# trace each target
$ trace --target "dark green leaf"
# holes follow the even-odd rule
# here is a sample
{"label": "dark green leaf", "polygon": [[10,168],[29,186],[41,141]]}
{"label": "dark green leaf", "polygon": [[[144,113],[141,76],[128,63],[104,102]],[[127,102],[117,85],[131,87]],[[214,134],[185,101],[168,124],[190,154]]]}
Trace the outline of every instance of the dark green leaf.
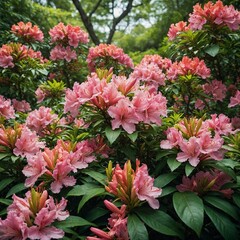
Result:
{"label": "dark green leaf", "polygon": [[178,162],[176,159],[176,157],[172,158],[168,158],[167,160],[167,163],[172,172],[178,168],[181,164],[181,162]]}
{"label": "dark green leaf", "polygon": [[78,212],[79,212],[86,202],[90,200],[91,198],[105,194],[105,188],[92,188],[91,190],[90,188],[86,195],[84,195],[79,203],[78,208]]}
{"label": "dark green leaf", "polygon": [[6,196],[7,199],[8,197],[23,190],[27,188],[25,187],[24,183],[20,183],[16,185],[11,188],[8,192]]}
{"label": "dark green leaf", "polygon": [[12,200],[8,199],[6,199],[0,198],[0,203],[1,203],[8,206],[8,205],[12,204]]}
{"label": "dark green leaf", "polygon": [[105,130],[105,134],[107,138],[111,145],[117,138],[118,138],[121,132],[121,129],[113,130],[111,129],[113,128],[107,127]]}
{"label": "dark green leaf", "polygon": [[205,52],[211,56],[214,57],[218,54],[220,49],[219,47],[220,46],[215,44],[213,45],[212,45],[205,49]]}
{"label": "dark green leaf", "polygon": [[9,153],[0,153],[0,160],[5,158],[6,157],[10,156],[9,157],[12,155]]}
{"label": "dark green leaf", "polygon": [[233,200],[236,205],[240,208],[240,194],[234,194],[233,196]]}
{"label": "dark green leaf", "polygon": [[143,208],[135,210],[137,214],[145,224],[156,231],[169,236],[178,236],[179,238],[183,239],[183,230],[177,222],[170,216],[166,213],[160,210],[154,210],[150,208]]}
{"label": "dark green leaf", "polygon": [[162,195],[161,193],[160,198],[168,195],[176,191],[176,188],[174,187],[168,186],[170,187],[166,187],[162,189]]}
{"label": "dark green leaf", "polygon": [[127,226],[129,235],[131,240],[148,240],[148,233],[146,228],[143,222],[134,214],[129,214],[128,217]]}
{"label": "dark green leaf", "polygon": [[225,200],[218,197],[210,196],[206,196],[205,195],[204,200],[209,203],[213,206],[221,210],[232,217],[238,221],[240,215],[239,214],[239,209],[234,206]]}
{"label": "dark green leaf", "polygon": [[203,224],[204,214],[204,209],[202,200],[195,193],[191,192],[175,192],[173,196],[173,202],[174,208],[177,214],[182,221],[189,227],[196,232],[199,237],[200,235]]}
{"label": "dark green leaf", "polygon": [[103,188],[95,184],[90,183],[86,183],[82,185],[76,185],[72,190],[68,192],[67,196],[82,196],[88,194],[89,191],[91,191],[91,189],[95,189],[97,188],[101,189]]}
{"label": "dark green leaf", "polygon": [[187,163],[185,167],[185,172],[186,176],[188,176],[192,173],[195,168],[188,163]]}
{"label": "dark green leaf", "polygon": [[157,188],[161,188],[165,186],[177,177],[179,175],[176,173],[166,173],[168,174],[163,174],[157,177],[154,181],[154,186],[159,187]]}
{"label": "dark green leaf", "polygon": [[238,239],[239,237],[239,232],[238,232],[236,227],[233,222],[230,221],[224,214],[220,213],[216,210],[209,207],[205,206],[205,211],[208,216],[216,228],[222,236],[226,239],[232,240],[233,239]]}
{"label": "dark green leaf", "polygon": [[94,224],[80,217],[76,216],[71,216],[69,217],[65,220],[60,222],[56,222],[54,225],[57,227],[62,228],[70,228],[80,226],[90,226],[94,225]]}
{"label": "dark green leaf", "polygon": [[131,134],[128,134],[128,137],[132,140],[130,141],[135,142],[138,136],[138,132],[137,131]]}
{"label": "dark green leaf", "polygon": [[1,191],[15,180],[12,178],[5,178],[7,179],[2,179],[4,180],[0,181],[0,191]]}
{"label": "dark green leaf", "polygon": [[104,185],[106,184],[106,177],[107,179],[106,175],[102,174],[98,172],[87,169],[86,169],[82,171],[84,173],[91,177],[101,184]]}

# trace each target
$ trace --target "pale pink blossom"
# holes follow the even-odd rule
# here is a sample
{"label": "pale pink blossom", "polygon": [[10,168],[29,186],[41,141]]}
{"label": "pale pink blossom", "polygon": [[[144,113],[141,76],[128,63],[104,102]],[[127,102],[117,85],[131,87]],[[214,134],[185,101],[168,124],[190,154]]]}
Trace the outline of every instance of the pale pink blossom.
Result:
{"label": "pale pink blossom", "polygon": [[48,125],[52,124],[53,122],[57,120],[58,116],[57,115],[52,113],[52,109],[47,107],[41,106],[40,108],[33,111],[29,113],[28,118],[27,116],[26,122],[27,126],[32,130],[36,131],[38,134],[42,135],[44,130],[46,129]]}
{"label": "pale pink blossom", "polygon": [[167,140],[162,140],[160,146],[161,148],[166,149],[172,149],[174,147],[180,146],[178,145],[183,141],[182,132],[179,131],[175,128],[169,128],[166,132]]}
{"label": "pale pink blossom", "polygon": [[39,86],[35,92],[35,94],[37,101],[37,103],[40,103],[45,99],[46,95],[46,94]]}
{"label": "pale pink blossom", "polygon": [[135,110],[132,105],[130,101],[127,99],[122,99],[114,106],[110,106],[108,110],[108,114],[114,119],[112,120],[111,121],[113,130],[118,128],[121,126],[122,126],[124,130],[130,134],[134,132],[136,129],[135,124],[139,123],[138,122],[138,119],[136,115]]}
{"label": "pale pink blossom", "polygon": [[15,112],[13,106],[11,105],[11,101],[10,99],[6,99],[2,96],[0,94],[0,116],[2,116],[6,118],[7,119],[11,119],[15,118]]}
{"label": "pale pink blossom", "polygon": [[162,192],[162,190],[158,188],[153,186],[154,180],[154,178],[150,177],[148,173],[147,166],[146,164],[143,164],[141,167],[137,168],[136,174],[134,179],[133,186],[135,190],[137,196],[140,201],[142,201],[146,200],[150,206],[150,207],[154,209],[158,209],[159,207],[159,202],[156,198],[160,196]]}
{"label": "pale pink blossom", "polygon": [[36,41],[43,42],[43,40],[44,36],[42,31],[41,31],[37,25],[32,26],[32,23],[30,22],[25,23],[23,22],[18,22],[17,25],[12,25],[11,30],[15,35],[23,38],[27,41]]}
{"label": "pale pink blossom", "polygon": [[181,21],[175,24],[171,24],[167,35],[169,40],[171,41],[176,38],[178,34],[182,32],[187,31],[190,29],[188,25],[187,27],[187,23],[183,21]]}
{"label": "pale pink blossom", "polygon": [[65,61],[69,62],[73,60],[77,59],[77,55],[75,50],[72,50],[69,46],[65,47],[61,46],[62,45],[58,45],[56,46],[51,50],[50,55],[50,59],[55,61],[56,60],[67,60]]}
{"label": "pale pink blossom", "polygon": [[26,127],[24,127],[21,132],[21,136],[16,140],[15,147],[13,150],[13,153],[18,156],[25,157],[29,158],[36,154],[40,149],[45,147],[45,143],[44,142],[40,142],[37,135],[36,136],[36,132],[32,132],[31,130]]}
{"label": "pale pink blossom", "polygon": [[16,100],[17,99],[12,99],[12,104],[14,108],[17,112],[26,112],[31,111],[31,107],[29,103],[24,100],[20,101]]}
{"label": "pale pink blossom", "polygon": [[184,162],[189,161],[190,165],[191,165],[194,167],[195,167],[199,164],[200,160],[199,156],[200,154],[200,146],[196,137],[191,137],[188,142],[187,140],[182,141],[179,145],[182,152],[178,152],[176,160],[180,162]]}
{"label": "pale pink blossom", "polygon": [[227,87],[221,82],[223,81],[214,80],[212,81],[203,85],[203,89],[206,94],[211,94],[213,98],[214,101],[223,101],[223,100],[226,96]]}
{"label": "pale pink blossom", "polygon": [[239,105],[240,105],[240,92],[238,89],[235,95],[235,96],[230,98],[230,102],[228,106],[229,108],[232,107]]}
{"label": "pale pink blossom", "polygon": [[138,89],[139,85],[136,79],[135,79],[131,77],[127,78],[126,76],[119,76],[113,75],[112,77],[112,81],[116,86],[118,90],[119,91],[124,95],[126,96],[129,93],[133,92]]}

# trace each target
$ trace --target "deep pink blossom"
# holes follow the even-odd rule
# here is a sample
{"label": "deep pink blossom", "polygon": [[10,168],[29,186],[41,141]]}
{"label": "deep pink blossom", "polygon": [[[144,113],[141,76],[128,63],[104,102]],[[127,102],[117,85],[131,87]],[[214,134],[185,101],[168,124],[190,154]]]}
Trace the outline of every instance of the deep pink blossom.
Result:
{"label": "deep pink blossom", "polygon": [[217,170],[215,170],[211,172],[205,172],[201,171],[199,172],[195,175],[190,178],[183,176],[182,180],[182,184],[176,186],[177,190],[181,192],[189,191],[194,192],[199,195],[201,196],[205,194],[210,191],[214,191],[222,193],[225,197],[230,198],[233,192],[234,191],[229,188],[222,188],[224,185],[231,182],[231,178],[226,174]]}

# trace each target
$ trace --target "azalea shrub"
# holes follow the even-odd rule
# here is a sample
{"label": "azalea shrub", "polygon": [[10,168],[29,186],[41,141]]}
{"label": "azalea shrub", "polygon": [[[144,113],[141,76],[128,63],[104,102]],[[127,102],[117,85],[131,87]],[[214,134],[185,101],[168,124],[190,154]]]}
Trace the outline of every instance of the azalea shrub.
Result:
{"label": "azalea shrub", "polygon": [[122,49],[112,44],[101,44],[97,46],[90,46],[87,33],[79,27],[60,23],[49,31],[49,36],[44,36],[39,27],[32,24],[20,22],[12,26],[9,42],[0,47],[0,240],[15,239],[81,239],[94,240],[98,239],[113,240],[186,239],[239,239],[240,229],[240,115],[239,44],[240,12],[231,6],[226,6],[220,1],[203,5],[196,4],[187,22],[172,24],[168,33],[164,54],[145,55],[140,63],[134,66],[133,61]]}

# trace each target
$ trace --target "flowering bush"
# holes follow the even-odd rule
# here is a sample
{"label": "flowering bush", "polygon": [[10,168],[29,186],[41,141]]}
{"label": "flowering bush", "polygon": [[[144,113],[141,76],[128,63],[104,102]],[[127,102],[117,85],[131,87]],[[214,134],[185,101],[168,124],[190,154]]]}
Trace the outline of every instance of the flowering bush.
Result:
{"label": "flowering bush", "polygon": [[[231,6],[224,6],[220,0],[214,4],[210,2],[202,6],[197,3],[188,21],[171,25],[168,35],[169,40],[165,56],[155,55],[146,55],[138,65],[134,66],[130,57],[119,48],[113,45],[101,44],[87,49],[88,35],[80,28],[60,23],[49,31],[51,40],[48,51],[43,54],[51,60],[43,58],[41,52],[31,46],[41,49],[43,37],[39,28],[29,23],[20,22],[12,27],[12,33],[19,42],[7,43],[0,48],[0,79],[2,86],[0,92],[0,240],[13,239],[85,239],[92,240],[101,239],[112,240],[183,239],[204,239],[210,236],[214,239],[237,239],[239,235],[240,195],[239,170],[240,169],[239,78],[234,70],[238,66],[238,62],[230,62],[240,53],[237,48],[231,57],[225,52],[229,45],[233,46],[239,38],[239,12]],[[10,91],[2,91],[11,85]],[[77,72],[85,77],[79,78]]]}

